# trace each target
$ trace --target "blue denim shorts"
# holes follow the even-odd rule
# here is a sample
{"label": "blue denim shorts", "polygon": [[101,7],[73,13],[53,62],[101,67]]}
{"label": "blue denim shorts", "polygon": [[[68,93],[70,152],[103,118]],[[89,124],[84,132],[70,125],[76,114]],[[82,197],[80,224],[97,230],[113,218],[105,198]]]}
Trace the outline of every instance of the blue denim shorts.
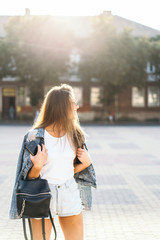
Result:
{"label": "blue denim shorts", "polygon": [[[59,185],[57,184],[53,184],[49,183],[49,185],[51,192],[50,210],[53,218],[57,215],[62,217],[65,216],[79,215],[83,208],[81,201],[80,194],[78,187],[78,185],[75,180],[73,176],[72,178],[68,180],[64,183]],[[37,218],[35,219],[39,219],[41,218]]]}

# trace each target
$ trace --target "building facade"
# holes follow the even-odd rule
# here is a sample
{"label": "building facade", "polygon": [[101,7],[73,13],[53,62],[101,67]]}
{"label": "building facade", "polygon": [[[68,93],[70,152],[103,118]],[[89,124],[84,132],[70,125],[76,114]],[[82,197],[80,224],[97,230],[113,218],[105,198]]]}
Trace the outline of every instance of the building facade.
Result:
{"label": "building facade", "polygon": [[[104,113],[103,103],[99,102],[104,90],[95,79],[91,79],[90,83],[85,84],[77,75],[78,70],[77,68],[80,57],[78,49],[72,49],[70,57],[70,65],[72,69],[72,75],[65,75],[59,80],[63,83],[68,83],[73,87],[79,107],[80,107],[78,113],[80,120],[85,121],[99,120],[103,118],[107,119],[110,110],[115,111],[116,118],[128,118],[140,120],[160,119],[160,90],[156,83],[154,75],[154,66],[150,66],[149,62],[147,66],[148,79],[146,79],[146,86],[139,90],[136,86],[132,86],[122,92],[115,97],[115,102],[109,110]],[[0,119],[9,119],[10,115],[11,107],[13,107],[15,111],[15,118],[20,119],[34,119],[34,110],[31,105],[30,94],[28,86],[22,84],[15,78],[7,77],[9,78],[3,78],[0,82]],[[145,35],[148,36],[153,37],[160,34],[160,32],[151,28],[117,16],[113,16],[115,25],[117,26],[120,31],[124,27],[129,27],[134,29],[133,34],[135,36]],[[90,17],[64,17],[63,20],[68,21],[68,27],[74,30],[77,37],[81,37],[85,38],[91,31],[91,27],[89,21]],[[0,15],[0,37],[5,37],[4,25],[8,20],[10,16],[2,17]],[[54,85],[46,85],[43,90],[44,95]],[[107,11],[103,13],[108,16],[112,13]],[[69,20],[72,18],[72,21]]]}

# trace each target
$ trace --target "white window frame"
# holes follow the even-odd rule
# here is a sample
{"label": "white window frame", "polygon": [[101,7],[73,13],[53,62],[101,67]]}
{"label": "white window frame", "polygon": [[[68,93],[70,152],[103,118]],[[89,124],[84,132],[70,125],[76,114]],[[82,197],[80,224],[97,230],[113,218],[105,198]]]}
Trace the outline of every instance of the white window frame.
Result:
{"label": "white window frame", "polygon": [[[76,102],[79,106],[80,107],[84,106],[83,105],[83,87],[81,86],[72,86],[72,87],[74,91]],[[81,97],[79,99],[77,98],[76,89],[75,91],[76,87],[79,91],[80,90]]]}
{"label": "white window frame", "polygon": [[98,103],[93,103],[92,100],[92,90],[93,88],[97,88],[100,89],[100,94],[103,94],[103,87],[99,86],[92,86],[90,89],[90,105],[93,107],[99,107],[103,106],[103,103],[102,102]]}
{"label": "white window frame", "polygon": [[142,105],[136,103],[136,101],[134,99],[134,89],[137,89],[138,91],[138,87],[134,86],[132,87],[131,96],[131,106],[134,107],[142,108],[145,107],[145,89],[143,88],[140,89],[140,91],[143,91],[143,101]]}
{"label": "white window frame", "polygon": [[[153,108],[151,107],[155,108],[153,107],[159,107],[160,105],[160,90],[158,86],[148,86],[147,91],[147,105],[150,109],[150,107]],[[158,88],[157,89],[158,96],[157,105],[150,105],[149,100],[149,88],[153,88],[152,87]]]}

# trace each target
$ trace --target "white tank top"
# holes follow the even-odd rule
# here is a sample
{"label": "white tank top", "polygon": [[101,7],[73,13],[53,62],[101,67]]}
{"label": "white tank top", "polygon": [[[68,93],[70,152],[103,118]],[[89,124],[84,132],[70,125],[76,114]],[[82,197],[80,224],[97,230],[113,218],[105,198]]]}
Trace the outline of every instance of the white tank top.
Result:
{"label": "white tank top", "polygon": [[63,136],[60,138],[53,137],[52,135],[50,135],[45,129],[44,136],[45,145],[48,151],[48,156],[47,161],[43,167],[42,168],[40,173],[40,177],[43,179],[47,179],[49,183],[58,184],[62,184],[67,180],[73,177],[74,175],[74,168],[73,161],[76,155],[75,154],[74,150],[70,144],[69,142],[67,133]]}

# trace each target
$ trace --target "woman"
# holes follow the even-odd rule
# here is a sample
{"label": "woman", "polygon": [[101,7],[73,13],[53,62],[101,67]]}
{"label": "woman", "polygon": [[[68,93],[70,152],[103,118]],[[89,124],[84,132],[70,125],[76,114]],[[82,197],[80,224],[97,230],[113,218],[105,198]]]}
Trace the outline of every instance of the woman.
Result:
{"label": "woman", "polygon": [[[79,107],[76,103],[74,93],[72,87],[66,84],[61,84],[61,86],[55,86],[47,93],[41,107],[39,115],[31,130],[25,135],[19,157],[16,174],[15,186],[13,191],[12,202],[10,212],[10,218],[18,218],[16,204],[15,191],[17,186],[18,178],[21,171],[24,178],[35,178],[40,177],[48,180],[52,195],[50,207],[53,219],[58,215],[59,222],[66,240],[83,240],[83,219],[82,212],[83,206],[88,200],[88,210],[91,206],[91,197],[90,186],[96,187],[96,181],[95,174],[91,159],[84,141],[85,134],[80,125],[78,120],[77,111]],[[23,149],[25,142],[33,140],[39,142],[39,137],[44,137],[44,144],[41,151],[39,143],[37,155],[33,156]],[[31,219],[31,223],[33,234],[33,240],[42,240],[42,227],[40,219]],[[52,227],[50,219],[45,219],[45,223],[46,239],[49,240],[50,238]]]}

